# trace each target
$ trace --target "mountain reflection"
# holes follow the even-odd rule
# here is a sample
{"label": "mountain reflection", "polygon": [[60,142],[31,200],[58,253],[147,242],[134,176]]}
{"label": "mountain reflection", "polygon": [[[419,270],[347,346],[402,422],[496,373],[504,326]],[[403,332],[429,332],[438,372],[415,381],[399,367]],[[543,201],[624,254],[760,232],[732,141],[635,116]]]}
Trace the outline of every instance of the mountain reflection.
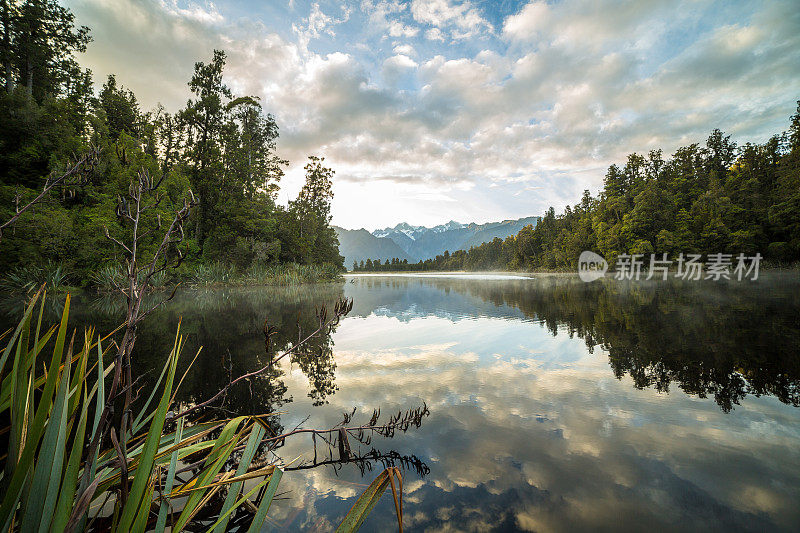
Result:
{"label": "mountain reflection", "polygon": [[429,316],[458,320],[482,316],[494,318],[531,320],[542,324],[555,336],[561,334],[584,339],[590,353],[598,345],[608,352],[611,369],[618,379],[628,374],[637,388],[653,387],[661,392],[669,392],[672,382],[688,394],[713,398],[723,411],[728,412],[748,395],[773,395],[786,404],[800,405],[800,312],[800,281],[793,275],[772,274],[757,282],[731,283],[664,281],[622,283],[609,279],[585,284],[572,275],[543,275],[530,280],[492,280],[389,277],[361,277],[346,285],[345,294],[355,300],[353,315],[367,316],[373,314],[393,317],[403,321]]}
{"label": "mountain reflection", "polygon": [[[208,398],[234,377],[256,368],[316,326],[315,309],[343,296],[355,299],[353,309],[334,331],[304,353],[273,367],[270,373],[231,389],[222,407],[233,413],[270,413],[273,430],[335,427],[355,406],[360,421],[376,407],[389,414],[425,403],[431,411],[423,426],[393,439],[390,447],[419,461],[404,469],[405,524],[408,530],[682,531],[795,530],[800,517],[800,422],[799,399],[800,281],[796,275],[771,274],[754,283],[657,282],[622,283],[611,280],[582,283],[574,276],[538,276],[528,281],[413,277],[357,277],[344,283],[301,287],[184,291],[142,325],[134,359],[143,387],[158,375],[180,319],[187,346],[180,362],[184,369],[200,346],[204,348],[182,386],[180,401],[195,402]],[[315,458],[312,441],[287,439],[279,453],[300,468],[281,480],[288,497],[272,504],[272,527],[283,530],[332,530],[374,474],[383,460],[406,461],[394,452],[361,451],[367,462],[332,465],[338,455]],[[95,325],[100,332],[114,329],[120,318],[119,299],[76,297],[69,322]],[[390,498],[381,500],[361,531],[385,531],[394,510]],[[265,319],[278,332],[265,352],[263,331]],[[10,323],[15,307],[7,301],[3,321]]]}

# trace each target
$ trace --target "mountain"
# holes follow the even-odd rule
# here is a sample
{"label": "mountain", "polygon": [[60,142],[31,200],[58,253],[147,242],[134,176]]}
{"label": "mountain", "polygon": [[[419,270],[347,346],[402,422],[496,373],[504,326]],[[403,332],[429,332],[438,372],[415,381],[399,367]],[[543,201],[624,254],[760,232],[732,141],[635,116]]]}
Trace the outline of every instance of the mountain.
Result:
{"label": "mountain", "polygon": [[350,268],[354,260],[360,261],[368,258],[385,260],[395,257],[413,262],[432,258],[447,250],[451,252],[461,249],[466,249],[493,240],[496,236],[502,239],[517,234],[524,226],[537,224],[540,217],[527,217],[521,219],[481,224],[463,224],[453,221],[430,228],[412,225],[404,222],[392,227],[376,230],[370,233],[363,229],[357,230],[346,230],[335,226],[340,242],[340,253],[346,257],[345,266]]}
{"label": "mountain", "polygon": [[537,224],[540,217],[526,217],[526,218],[481,224],[463,224],[453,221],[430,228],[402,223],[394,227],[375,230],[372,235],[382,238],[388,238],[392,240],[416,261],[432,258],[447,250],[451,252],[461,249],[466,249],[492,240],[496,237],[504,239],[510,235],[516,235],[524,226]]}
{"label": "mountain", "polygon": [[353,261],[364,261],[377,258],[382,260],[391,259],[396,257],[401,260],[405,259],[411,262],[417,262],[391,239],[376,236],[363,229],[349,230],[333,225],[339,240],[339,251],[345,258],[345,265],[348,269],[352,268]]}

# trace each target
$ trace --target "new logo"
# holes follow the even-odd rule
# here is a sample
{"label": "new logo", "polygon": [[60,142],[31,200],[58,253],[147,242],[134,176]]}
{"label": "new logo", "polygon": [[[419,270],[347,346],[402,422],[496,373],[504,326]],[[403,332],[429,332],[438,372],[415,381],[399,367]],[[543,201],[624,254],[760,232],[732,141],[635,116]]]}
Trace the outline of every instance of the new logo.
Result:
{"label": "new logo", "polygon": [[578,269],[578,273],[581,280],[585,282],[590,282],[602,278],[608,269],[608,263],[603,257],[591,251],[584,251],[579,255]]}

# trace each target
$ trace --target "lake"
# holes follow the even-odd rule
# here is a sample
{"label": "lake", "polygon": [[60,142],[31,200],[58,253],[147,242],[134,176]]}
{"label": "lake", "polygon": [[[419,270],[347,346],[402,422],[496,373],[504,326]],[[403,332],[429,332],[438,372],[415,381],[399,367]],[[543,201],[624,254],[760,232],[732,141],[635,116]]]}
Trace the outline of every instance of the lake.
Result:
{"label": "lake", "polygon": [[[315,342],[310,350],[231,391],[223,404],[227,413],[269,413],[274,430],[333,427],[356,408],[350,425],[364,424],[378,407],[383,416],[426,405],[429,412],[421,426],[388,438],[377,437],[361,448],[404,467],[404,510],[406,530],[668,531],[797,530],[800,516],[800,275],[776,272],[745,282],[680,281],[622,282],[608,278],[585,284],[573,275],[502,276],[428,275],[348,275],[343,283],[285,288],[186,290],[145,322],[136,345],[135,363],[144,383],[153,378],[172,344],[180,316],[187,343],[182,359],[184,367],[201,345],[203,349],[181,390],[180,399],[191,402],[208,398],[231,378],[262,366],[272,354],[315,328],[315,308],[351,297],[355,306],[330,335]],[[288,471],[281,482],[282,498],[271,507],[269,524],[272,529],[330,531],[383,466],[364,461]],[[104,331],[118,324],[122,311],[117,299],[81,295],[75,298],[71,324],[92,323]],[[276,452],[291,467],[302,467],[313,459],[313,444],[307,434],[289,438]],[[361,530],[382,532],[396,527],[391,495],[385,495]],[[263,328],[265,320],[278,331],[265,354]],[[19,306],[5,302],[2,321],[9,322]],[[54,317],[58,302],[51,300]]]}

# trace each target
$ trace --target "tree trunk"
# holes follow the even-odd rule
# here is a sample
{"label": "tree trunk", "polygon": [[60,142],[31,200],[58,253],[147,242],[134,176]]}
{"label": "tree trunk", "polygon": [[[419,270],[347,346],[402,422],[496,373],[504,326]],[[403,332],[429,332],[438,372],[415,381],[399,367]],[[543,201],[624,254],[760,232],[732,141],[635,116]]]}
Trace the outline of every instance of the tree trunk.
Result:
{"label": "tree trunk", "polygon": [[27,61],[27,80],[26,87],[28,94],[32,96],[33,90],[33,71],[34,71],[32,62],[29,54]]}
{"label": "tree trunk", "polygon": [[10,8],[7,0],[1,0],[2,12],[0,15],[4,29],[2,39],[2,63],[4,72],[5,88],[9,94],[12,90],[12,78],[11,55],[11,23]]}

